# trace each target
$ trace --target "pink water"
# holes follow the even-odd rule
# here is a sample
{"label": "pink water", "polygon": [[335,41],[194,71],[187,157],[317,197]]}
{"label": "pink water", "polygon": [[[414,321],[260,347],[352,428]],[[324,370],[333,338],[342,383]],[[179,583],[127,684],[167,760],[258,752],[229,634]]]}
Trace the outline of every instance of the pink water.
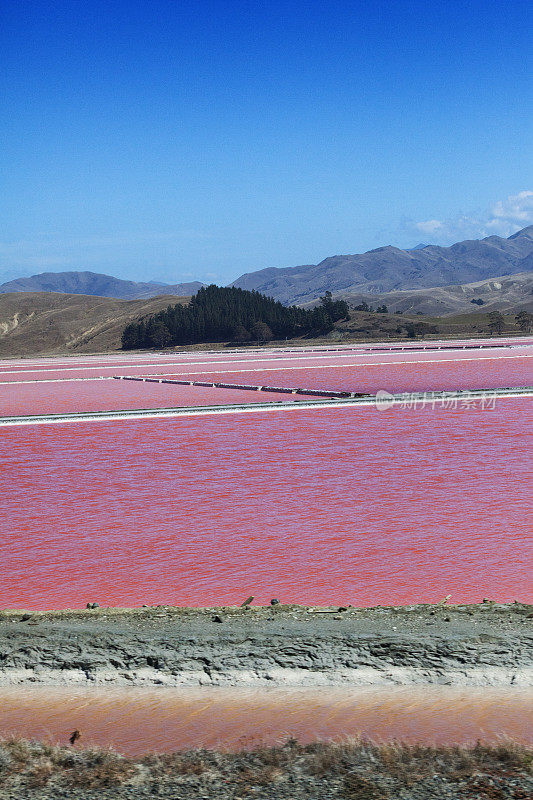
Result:
{"label": "pink water", "polygon": [[90,599],[114,606],[160,603],[206,605],[236,603],[251,593],[263,604],[273,596],[300,603],[394,604],[437,600],[450,593],[453,601],[479,601],[485,596],[507,601],[532,599],[531,439],[533,403],[530,399],[498,400],[495,411],[436,409],[378,411],[372,408],[328,409],[181,419],[121,421],[3,428],[2,432],[3,496],[0,554],[3,606],[28,608],[81,607]]}
{"label": "pink water", "polygon": [[[289,365],[296,366],[303,364],[330,365],[349,363],[355,359],[376,358],[372,354],[364,352],[327,353],[313,350],[304,350],[299,353],[281,352],[247,353],[229,354],[221,352],[185,354],[179,353],[162,356],[155,354],[150,354],[140,357],[120,360],[112,357],[59,360],[54,359],[31,362],[23,361],[4,362],[0,367],[0,380],[7,382],[25,380],[45,380],[74,379],[118,375],[136,375],[154,372],[159,375],[178,372],[202,374],[206,371],[227,371],[242,369],[249,369],[255,371]],[[390,359],[415,357],[408,353],[384,353],[383,358]],[[483,351],[474,351],[477,357],[482,357]],[[462,357],[462,351],[457,351],[457,357]],[[431,354],[420,354],[428,359]]]}
{"label": "pink water", "polygon": [[[499,399],[494,410],[466,408],[304,410],[182,419],[121,421],[3,428],[0,432],[2,509],[0,520],[1,605],[5,607],[82,607],[89,599],[112,605],[169,604],[233,604],[254,593],[257,602],[268,602],[272,596],[300,603],[365,605],[435,601],[450,593],[453,601],[532,600],[531,440],[533,400]],[[524,690],[454,689],[447,687],[272,691],[25,688],[0,689],[0,731],[64,741],[74,727],[83,730],[83,743],[112,744],[127,753],[205,745],[234,748],[278,741],[291,734],[302,740],[361,734],[376,738],[461,743],[506,735],[531,744],[531,694]],[[393,392],[532,385],[531,346],[497,350],[378,353],[362,346],[338,354],[323,351],[171,354],[3,362],[0,366],[0,415],[280,400],[280,395],[107,380],[70,380],[119,374],[179,374],[246,383]]]}
{"label": "pink water", "polygon": [[[414,360],[404,353],[405,362],[391,359],[377,364],[374,356],[371,362],[360,360],[358,364],[338,362],[335,366],[318,364],[279,369],[262,367],[238,371],[203,371],[203,379],[233,383],[349,391],[375,393],[381,389],[393,393],[440,390],[499,388],[533,386],[533,354],[525,356],[486,357],[469,355],[460,360],[442,358],[432,362],[429,357]],[[183,372],[175,376],[183,379]]]}
{"label": "pink water", "polygon": [[125,361],[117,358],[56,361],[42,363],[10,362],[0,372],[0,415],[42,414],[78,411],[99,411],[124,409],[278,401],[289,398],[279,394],[125,381],[110,379],[114,374],[151,375],[245,384],[283,386],[375,393],[381,389],[394,393],[451,389],[484,389],[533,385],[533,356],[532,347],[501,348],[501,350],[373,353],[353,353],[331,354],[309,351],[275,354],[200,354],[138,357]]}
{"label": "pink water", "polygon": [[409,742],[448,744],[469,744],[477,740],[496,741],[503,735],[525,744],[533,744],[533,734],[530,722],[532,691],[523,689],[427,687],[401,688],[396,687],[288,690],[178,689],[141,689],[129,688],[81,689],[27,686],[0,689],[0,734],[14,734],[35,738],[46,738],[66,744],[70,733],[76,728],[82,732],[81,744],[112,745],[122,752],[133,755],[151,750],[163,752],[192,747],[218,747],[237,749],[279,743],[291,735],[303,742],[360,735],[379,741],[399,739]]}
{"label": "pink water", "polygon": [[364,370],[398,364],[401,370],[411,365],[410,377],[422,375],[435,364],[445,365],[439,374],[445,379],[447,371],[456,365],[466,380],[472,370],[481,370],[480,377],[487,378],[494,374],[497,386],[511,385],[500,381],[531,381],[533,350],[531,345],[505,348],[477,350],[384,352],[352,351],[333,353],[311,350],[294,353],[261,353],[229,354],[224,353],[151,355],[121,360],[114,358],[63,360],[44,360],[40,363],[20,361],[5,363],[0,369],[0,382],[44,380],[60,380],[119,375],[177,375],[181,377],[190,375],[205,376],[205,380],[226,379],[233,375],[242,373],[246,383],[262,383],[285,380],[291,370],[296,370],[299,375],[316,381],[326,367],[330,368],[334,388],[337,381],[341,379],[347,368],[360,368],[353,376],[363,378]]}
{"label": "pink water", "polygon": [[[0,415],[48,414],[74,412],[132,409],[163,408],[174,406],[184,406],[277,402],[287,398],[274,393],[236,390],[230,390],[117,380],[62,381],[55,383],[40,382],[12,384],[0,383]],[[299,399],[291,396],[291,400]]]}

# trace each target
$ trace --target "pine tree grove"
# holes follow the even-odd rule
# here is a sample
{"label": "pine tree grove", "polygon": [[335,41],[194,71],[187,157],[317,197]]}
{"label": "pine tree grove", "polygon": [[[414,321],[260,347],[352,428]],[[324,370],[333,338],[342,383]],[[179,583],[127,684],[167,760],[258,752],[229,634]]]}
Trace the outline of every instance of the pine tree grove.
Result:
{"label": "pine tree grove", "polygon": [[286,307],[279,302],[257,292],[233,287],[224,288],[213,285],[200,289],[187,306],[176,304],[152,316],[130,324],[124,330],[122,336],[122,349],[157,348],[206,342],[260,340],[260,335],[256,332],[270,330],[274,338],[290,338],[301,335],[325,333],[331,330],[335,321],[349,316],[348,305],[343,301],[333,301],[329,291],[321,300],[320,305],[311,310],[302,309],[295,306]]}

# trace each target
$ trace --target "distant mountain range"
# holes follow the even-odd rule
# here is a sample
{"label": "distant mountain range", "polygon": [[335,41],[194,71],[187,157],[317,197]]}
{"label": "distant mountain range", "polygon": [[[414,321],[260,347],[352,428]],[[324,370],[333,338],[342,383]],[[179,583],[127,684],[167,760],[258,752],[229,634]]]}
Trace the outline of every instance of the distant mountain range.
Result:
{"label": "distant mountain range", "polygon": [[491,236],[481,240],[466,240],[448,247],[428,245],[405,250],[391,246],[381,247],[359,255],[339,255],[327,258],[318,264],[284,268],[269,268],[242,275],[232,285],[246,289],[259,291],[287,304],[304,304],[314,301],[327,290],[344,297],[359,294],[376,295],[391,291],[462,285],[533,270],[533,225],[505,238]]}
{"label": "distant mountain range", "polygon": [[[411,301],[424,313],[452,313],[460,309],[470,296],[470,286],[495,279],[497,284],[510,275],[523,275],[510,288],[507,281],[508,295],[500,297],[502,307],[509,307],[508,300],[513,296],[518,304],[530,292],[526,274],[533,272],[533,224],[507,238],[491,236],[481,240],[466,240],[448,247],[421,244],[407,251],[388,245],[357,255],[338,255],[327,258],[318,264],[284,268],[269,268],[241,275],[232,285],[266,294],[286,304],[306,305],[315,302],[328,290],[336,296],[355,301],[369,297],[375,302],[383,301],[400,310],[409,310]],[[128,300],[145,299],[165,295],[192,296],[205,284],[197,281],[172,285],[161,284],[153,281],[144,283],[119,279],[111,276],[86,271],[48,273],[12,280],[0,285],[0,294],[16,292],[49,292],[90,295]],[[499,289],[486,288],[491,302],[498,300]],[[389,297],[390,291],[399,296]],[[436,294],[436,287],[443,290]]]}
{"label": "distant mountain range", "polygon": [[0,285],[0,294],[16,292],[54,292],[70,294],[79,294],[121,299],[146,299],[163,295],[192,296],[205,284],[197,281],[172,285],[168,285],[155,282],[138,282],[120,279],[108,275],[85,271],[73,271],[71,272],[43,273],[26,278],[21,278],[9,281]]}

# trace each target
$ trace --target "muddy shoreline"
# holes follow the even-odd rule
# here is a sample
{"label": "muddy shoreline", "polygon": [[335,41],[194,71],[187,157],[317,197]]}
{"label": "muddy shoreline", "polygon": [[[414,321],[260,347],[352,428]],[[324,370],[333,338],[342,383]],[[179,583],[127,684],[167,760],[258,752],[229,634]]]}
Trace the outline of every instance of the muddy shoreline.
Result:
{"label": "muddy shoreline", "polygon": [[34,683],[53,685],[222,686],[418,685],[416,684],[519,686],[533,685],[533,606],[519,603],[503,604],[488,601],[475,605],[422,605],[393,608],[316,608],[283,605],[242,608],[178,608],[163,606],[133,609],[102,608],[79,611],[32,612],[0,611],[0,686]]}

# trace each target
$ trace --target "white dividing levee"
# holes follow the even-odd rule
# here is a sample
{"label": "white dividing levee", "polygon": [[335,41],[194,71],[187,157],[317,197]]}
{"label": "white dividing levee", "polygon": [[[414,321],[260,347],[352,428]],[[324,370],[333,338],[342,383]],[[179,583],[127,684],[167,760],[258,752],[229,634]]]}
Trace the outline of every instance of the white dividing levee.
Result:
{"label": "white dividing levee", "polygon": [[[385,393],[380,397],[370,396],[366,397],[330,400],[294,401],[287,401],[247,404],[148,409],[135,409],[107,412],[90,412],[8,417],[0,417],[0,426],[70,423],[139,419],[168,418],[186,416],[197,416],[227,414],[255,413],[269,411],[295,411],[305,409],[330,409],[352,407],[372,407],[383,410],[406,402],[405,395],[391,395]],[[482,400],[489,395],[491,400],[499,398],[522,398],[533,397],[533,387],[480,391],[415,393],[409,394],[409,403],[448,403],[456,399],[464,403]]]}

